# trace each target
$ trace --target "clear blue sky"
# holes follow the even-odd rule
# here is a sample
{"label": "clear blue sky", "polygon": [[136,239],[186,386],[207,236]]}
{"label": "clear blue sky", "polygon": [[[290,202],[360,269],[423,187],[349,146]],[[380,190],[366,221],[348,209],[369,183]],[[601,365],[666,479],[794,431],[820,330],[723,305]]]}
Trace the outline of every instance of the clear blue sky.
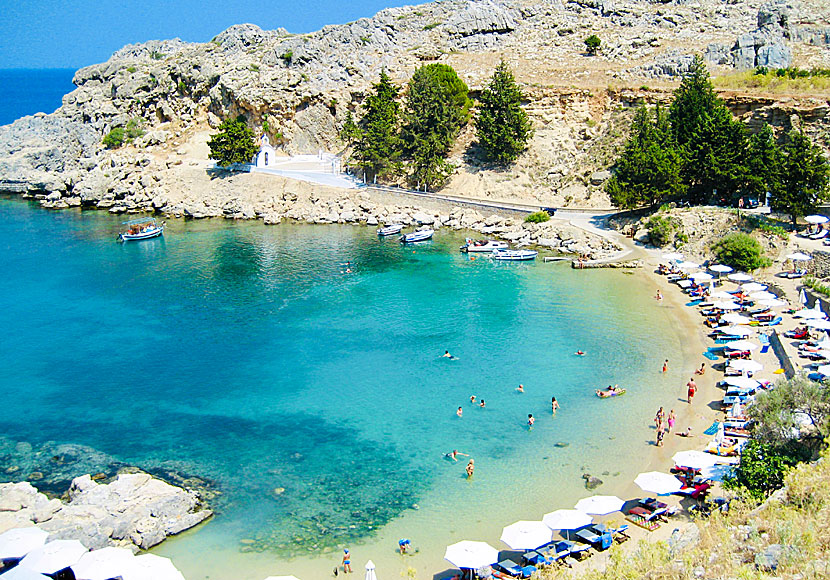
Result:
{"label": "clear blue sky", "polygon": [[0,0],[0,11],[3,30],[0,36],[0,68],[77,68],[104,61],[115,51],[125,45],[153,39],[180,38],[185,41],[206,42],[233,24],[253,23],[264,29],[284,28],[291,32],[300,33],[314,31],[327,24],[339,24],[370,16],[387,7],[418,4],[424,1],[382,0],[223,0],[66,0]]}

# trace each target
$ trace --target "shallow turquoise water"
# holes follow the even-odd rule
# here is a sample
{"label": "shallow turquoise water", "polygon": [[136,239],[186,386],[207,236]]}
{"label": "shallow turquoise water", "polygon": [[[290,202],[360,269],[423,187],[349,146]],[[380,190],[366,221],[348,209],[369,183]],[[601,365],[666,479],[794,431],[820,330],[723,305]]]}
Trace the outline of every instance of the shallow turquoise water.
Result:
{"label": "shallow turquoise water", "polygon": [[[457,251],[463,235],[441,231],[432,242],[404,248],[394,239],[378,240],[372,228],[346,226],[264,225],[229,221],[169,222],[164,238],[126,245],[114,242],[122,218],[98,212],[48,212],[15,199],[0,199],[0,253],[2,262],[0,324],[8,331],[0,356],[0,382],[7,404],[0,407],[0,436],[37,443],[49,440],[85,444],[140,466],[171,465],[215,479],[224,493],[216,519],[165,549],[190,554],[194,545],[213,544],[236,554],[241,547],[284,559],[366,540],[392,521],[390,530],[428,528],[435,542],[471,532],[479,524],[447,515],[468,514],[471,505],[498,505],[492,525],[503,526],[502,516],[537,509],[539,489],[555,490],[546,500],[553,510],[579,492],[581,468],[629,473],[652,436],[648,425],[666,384],[683,384],[658,372],[663,358],[680,350],[666,314],[656,306],[642,280],[616,271],[572,271],[566,264],[498,264],[481,257],[473,261]],[[455,447],[476,458],[477,472],[472,483],[463,478],[464,461],[454,464],[441,456]],[[612,383],[627,387],[626,397],[598,400],[593,389]],[[189,578],[211,576],[196,561],[183,563]],[[563,409],[551,420],[550,396],[558,397]],[[469,404],[471,393],[487,401],[485,410]],[[531,432],[526,427],[528,412],[539,418]],[[447,349],[459,358],[453,362],[438,356]],[[507,489],[517,505],[502,506]],[[352,274],[340,264],[351,261]]]}

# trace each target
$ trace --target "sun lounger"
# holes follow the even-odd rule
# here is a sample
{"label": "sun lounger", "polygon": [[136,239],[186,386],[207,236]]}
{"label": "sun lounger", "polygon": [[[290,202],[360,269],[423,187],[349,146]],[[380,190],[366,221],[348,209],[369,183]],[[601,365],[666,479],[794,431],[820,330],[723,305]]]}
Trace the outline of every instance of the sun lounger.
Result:
{"label": "sun lounger", "polygon": [[537,567],[542,566],[548,566],[554,564],[554,559],[536,550],[533,550],[526,552],[522,555],[523,563],[524,565],[535,566]]}
{"label": "sun lounger", "polygon": [[638,514],[634,513],[630,513],[625,516],[627,520],[637,526],[650,531],[654,531],[660,527],[660,524],[656,521],[649,521],[644,517]]}
{"label": "sun lounger", "polygon": [[580,561],[590,556],[591,554],[589,545],[574,545],[570,550],[570,556]]}
{"label": "sun lounger", "polygon": [[496,568],[512,576],[519,578],[529,578],[537,569],[533,566],[521,566],[512,560],[507,559],[496,564]]}
{"label": "sun lounger", "polygon": [[612,545],[613,541],[611,534],[607,532],[600,534],[596,533],[589,528],[585,528],[576,532],[576,537],[581,540],[589,544],[599,551],[607,549]]}
{"label": "sun lounger", "polygon": [[815,234],[809,236],[809,239],[816,240],[822,239],[826,237],[828,234],[828,230],[824,229],[822,229],[822,230]]}

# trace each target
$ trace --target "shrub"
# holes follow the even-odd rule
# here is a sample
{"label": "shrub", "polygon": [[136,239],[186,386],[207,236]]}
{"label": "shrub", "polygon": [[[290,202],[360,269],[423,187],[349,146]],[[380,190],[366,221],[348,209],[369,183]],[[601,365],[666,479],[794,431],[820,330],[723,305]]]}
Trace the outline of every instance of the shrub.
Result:
{"label": "shrub", "polygon": [[649,231],[649,239],[652,245],[656,247],[663,247],[675,242],[689,239],[682,232],[678,232],[679,228],[678,221],[670,217],[655,215],[650,218],[646,224]]}
{"label": "shrub", "polygon": [[113,127],[103,139],[103,145],[109,149],[114,149],[119,147],[123,144],[124,140],[124,129],[121,127]]}
{"label": "shrub", "polygon": [[757,229],[765,233],[777,236],[784,240],[789,240],[789,233],[786,228],[781,225],[777,225],[781,222],[774,222],[767,217],[754,214],[739,213],[747,225],[753,229]]}
{"label": "shrub", "polygon": [[135,139],[144,135],[145,133],[144,129],[142,128],[143,120],[139,118],[132,118],[126,125],[124,129],[124,136],[126,141],[131,141]]}
{"label": "shrub", "polygon": [[433,29],[437,27],[442,23],[439,22],[434,22],[424,26],[423,29],[424,31],[428,31]]}
{"label": "shrub", "polygon": [[293,57],[293,52],[292,50],[288,50],[279,57],[287,64],[285,65],[290,65],[292,61]]}
{"label": "shrub", "polygon": [[816,292],[821,294],[825,296],[830,296],[830,286],[824,284],[820,281],[815,278],[809,277],[803,279],[803,284]]}
{"label": "shrub", "polygon": [[594,55],[598,52],[601,45],[601,41],[596,35],[592,34],[592,35],[585,39],[584,43],[585,43],[588,54]]}
{"label": "shrub", "polygon": [[133,66],[131,66],[126,69],[128,73],[135,73],[137,70],[137,68]]}
{"label": "shrub", "polygon": [[541,223],[549,221],[550,215],[545,211],[538,211],[528,215],[524,221],[528,223]]}
{"label": "shrub", "polygon": [[742,233],[733,233],[713,244],[712,248],[716,255],[719,263],[725,264],[740,270],[749,272],[761,267],[769,266],[771,262],[768,258],[762,255],[762,249],[760,243],[750,235]]}
{"label": "shrub", "polygon": [[743,490],[756,499],[762,499],[771,492],[781,488],[788,471],[795,463],[788,457],[780,453],[772,446],[752,439],[748,442],[742,451],[740,464],[736,469],[734,475],[725,479],[724,486],[728,489]]}
{"label": "shrub", "polygon": [[177,88],[179,92],[183,94],[186,92],[187,88],[186,84],[181,80],[179,80],[177,84]]}
{"label": "shrub", "polygon": [[161,52],[157,51],[152,51],[150,57],[154,60],[161,60],[165,57],[164,56]]}

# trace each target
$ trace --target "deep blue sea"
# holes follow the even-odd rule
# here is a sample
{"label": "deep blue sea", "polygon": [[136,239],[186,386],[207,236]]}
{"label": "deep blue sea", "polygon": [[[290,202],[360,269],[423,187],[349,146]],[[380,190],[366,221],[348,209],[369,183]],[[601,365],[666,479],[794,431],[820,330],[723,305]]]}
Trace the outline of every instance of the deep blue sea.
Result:
{"label": "deep blue sea", "polygon": [[74,75],[74,69],[0,69],[0,125],[8,124],[21,117],[39,112],[51,113],[61,106],[63,96],[76,88],[71,81]]}

